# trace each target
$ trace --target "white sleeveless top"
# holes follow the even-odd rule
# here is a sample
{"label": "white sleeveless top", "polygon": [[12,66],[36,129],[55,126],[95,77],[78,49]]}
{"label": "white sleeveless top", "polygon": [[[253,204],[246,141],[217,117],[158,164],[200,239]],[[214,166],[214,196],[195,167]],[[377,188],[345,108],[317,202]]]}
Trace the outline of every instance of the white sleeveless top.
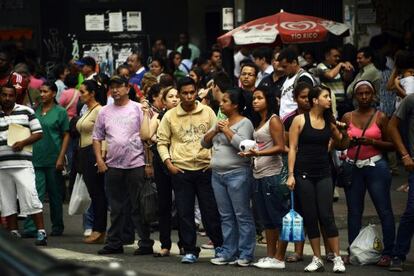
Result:
{"label": "white sleeveless top", "polygon": [[[253,176],[257,179],[261,178],[280,174],[283,166],[281,154],[276,154],[278,155],[264,156],[253,157]],[[254,131],[253,136],[258,146],[259,151],[267,149],[274,146],[273,140],[270,131],[270,120],[277,115],[273,114],[269,119],[263,126],[258,129]]]}

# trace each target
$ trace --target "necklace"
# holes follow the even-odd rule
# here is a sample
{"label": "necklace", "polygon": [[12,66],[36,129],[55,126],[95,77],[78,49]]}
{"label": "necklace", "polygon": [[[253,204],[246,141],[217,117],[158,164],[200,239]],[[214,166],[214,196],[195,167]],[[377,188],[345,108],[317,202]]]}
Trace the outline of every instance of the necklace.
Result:
{"label": "necklace", "polygon": [[42,116],[44,116],[48,113],[47,112],[51,110],[52,106],[51,106],[46,109],[42,108],[42,114],[41,112]]}

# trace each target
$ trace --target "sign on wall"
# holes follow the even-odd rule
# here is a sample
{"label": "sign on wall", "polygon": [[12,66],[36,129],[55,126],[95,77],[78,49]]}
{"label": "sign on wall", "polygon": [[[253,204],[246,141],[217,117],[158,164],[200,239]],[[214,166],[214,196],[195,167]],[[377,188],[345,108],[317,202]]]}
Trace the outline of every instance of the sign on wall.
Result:
{"label": "sign on wall", "polygon": [[126,13],[126,17],[127,31],[142,31],[142,25],[141,12],[135,11],[129,11]]}
{"label": "sign on wall", "polygon": [[89,32],[90,31],[104,31],[113,33],[116,32],[120,33],[125,30],[129,32],[142,32],[142,13],[139,11],[128,11],[124,15],[122,11],[113,12],[107,11],[106,13],[100,14],[85,14],[85,30]]}
{"label": "sign on wall", "polygon": [[232,30],[234,27],[234,17],[233,8],[231,7],[227,7],[222,9],[222,29],[225,30]]}
{"label": "sign on wall", "polygon": [[101,14],[92,15],[89,14],[85,16],[85,30],[88,31],[104,31],[105,29],[104,20],[104,16],[105,15]]}

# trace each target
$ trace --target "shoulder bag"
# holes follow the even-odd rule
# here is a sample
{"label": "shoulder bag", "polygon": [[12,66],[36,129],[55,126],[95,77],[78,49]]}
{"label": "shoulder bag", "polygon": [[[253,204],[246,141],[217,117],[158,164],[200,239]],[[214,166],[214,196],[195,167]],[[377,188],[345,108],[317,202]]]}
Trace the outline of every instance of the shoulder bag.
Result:
{"label": "shoulder bag", "polygon": [[[345,161],[342,162],[337,171],[337,180],[336,185],[337,187],[346,188],[351,186],[352,184],[352,176],[355,165],[358,159],[361,147],[360,143],[357,147],[356,154],[352,164],[349,164]],[[377,112],[376,110],[370,117],[363,129],[361,136],[362,137],[364,136],[365,132],[371,123],[372,120]]]}

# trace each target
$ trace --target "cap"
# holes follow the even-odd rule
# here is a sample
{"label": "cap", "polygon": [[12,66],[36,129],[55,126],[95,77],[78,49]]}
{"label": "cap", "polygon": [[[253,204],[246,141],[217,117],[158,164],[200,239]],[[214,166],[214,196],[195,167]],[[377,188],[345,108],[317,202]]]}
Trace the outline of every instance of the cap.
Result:
{"label": "cap", "polygon": [[110,86],[112,83],[128,85],[128,79],[122,76],[116,75],[114,75],[114,76],[110,78],[109,83]]}
{"label": "cap", "polygon": [[93,67],[91,68],[95,69],[96,65],[95,59],[93,57],[87,56],[88,57],[84,57],[75,62],[75,64],[80,65],[78,66],[83,66],[87,65]]}

